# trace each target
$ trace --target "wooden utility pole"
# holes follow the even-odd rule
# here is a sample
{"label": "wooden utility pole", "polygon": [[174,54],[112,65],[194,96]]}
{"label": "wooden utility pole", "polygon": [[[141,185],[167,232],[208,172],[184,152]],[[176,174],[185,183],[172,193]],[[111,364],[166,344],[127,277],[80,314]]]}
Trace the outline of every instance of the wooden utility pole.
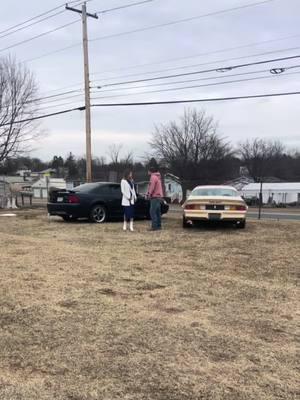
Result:
{"label": "wooden utility pole", "polygon": [[89,67],[88,39],[87,21],[87,17],[98,19],[98,14],[93,14],[87,13],[86,7],[86,3],[84,3],[81,10],[78,10],[67,5],[66,4],[66,9],[81,14],[82,18],[82,27],[83,45],[84,67],[84,74],[85,96],[85,116],[86,138],[86,181],[91,183],[92,179],[92,162],[91,139],[91,118],[90,95],[90,90]]}

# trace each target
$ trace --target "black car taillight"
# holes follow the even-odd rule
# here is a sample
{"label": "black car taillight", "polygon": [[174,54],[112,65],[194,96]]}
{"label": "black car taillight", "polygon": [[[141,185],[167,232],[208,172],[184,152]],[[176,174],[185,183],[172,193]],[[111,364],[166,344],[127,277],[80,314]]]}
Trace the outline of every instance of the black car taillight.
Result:
{"label": "black car taillight", "polygon": [[68,203],[76,204],[80,203],[80,200],[78,196],[74,195],[69,195],[68,198]]}

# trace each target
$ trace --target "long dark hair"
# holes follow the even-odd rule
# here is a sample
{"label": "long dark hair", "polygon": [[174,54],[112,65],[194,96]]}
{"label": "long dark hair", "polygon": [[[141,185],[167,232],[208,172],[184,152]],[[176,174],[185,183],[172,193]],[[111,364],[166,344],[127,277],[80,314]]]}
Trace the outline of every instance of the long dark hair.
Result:
{"label": "long dark hair", "polygon": [[126,169],[123,174],[123,179],[128,180],[130,180],[130,174],[132,174],[132,170],[128,169]]}

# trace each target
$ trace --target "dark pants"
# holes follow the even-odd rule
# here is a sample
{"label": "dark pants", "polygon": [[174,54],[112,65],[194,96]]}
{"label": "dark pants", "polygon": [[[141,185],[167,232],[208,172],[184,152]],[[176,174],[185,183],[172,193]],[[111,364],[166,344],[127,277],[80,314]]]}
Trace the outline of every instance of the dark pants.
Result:
{"label": "dark pants", "polygon": [[161,199],[157,198],[152,198],[150,201],[150,215],[152,222],[152,229],[161,229]]}

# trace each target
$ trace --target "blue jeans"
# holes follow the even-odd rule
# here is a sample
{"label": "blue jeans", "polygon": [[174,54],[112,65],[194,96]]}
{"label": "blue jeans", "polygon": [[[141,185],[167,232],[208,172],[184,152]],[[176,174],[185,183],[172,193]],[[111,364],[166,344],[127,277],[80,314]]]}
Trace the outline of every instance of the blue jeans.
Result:
{"label": "blue jeans", "polygon": [[150,215],[152,222],[152,229],[161,229],[161,199],[159,198],[154,198],[150,199]]}

